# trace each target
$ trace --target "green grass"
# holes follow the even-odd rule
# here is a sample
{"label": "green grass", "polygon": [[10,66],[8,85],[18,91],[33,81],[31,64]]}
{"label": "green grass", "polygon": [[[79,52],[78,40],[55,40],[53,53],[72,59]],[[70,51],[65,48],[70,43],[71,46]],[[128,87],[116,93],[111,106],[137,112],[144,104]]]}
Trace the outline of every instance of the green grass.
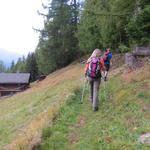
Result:
{"label": "green grass", "polygon": [[[100,99],[99,112],[93,112],[91,105],[88,100],[88,91],[87,89],[83,104],[80,104],[81,90],[76,92],[74,96],[69,99],[69,103],[63,106],[59,114],[54,122],[53,126],[46,128],[43,132],[43,140],[41,144],[33,150],[36,150],[85,150],[150,150],[150,145],[140,144],[138,141],[139,136],[144,133],[150,132],[150,123],[149,112],[142,109],[145,105],[150,103],[149,99],[150,93],[141,89],[141,88],[145,81],[135,82],[128,84],[121,80],[120,76],[115,76],[104,85],[102,82],[101,88],[99,94]],[[84,118],[84,122],[80,127],[79,122],[80,118]],[[74,138],[74,143],[70,142],[70,138]],[[150,82],[150,79],[147,79],[147,82]],[[105,92],[107,95],[106,97]]]}
{"label": "green grass", "polygon": [[[31,140],[34,136],[35,132],[41,132],[41,128],[46,127],[49,122],[51,115],[49,114],[50,110],[56,106],[62,105],[62,104],[66,99],[73,91],[75,87],[77,87],[80,82],[79,78],[81,73],[80,74],[82,67],[83,66],[75,64],[77,65],[72,65],[68,67],[55,72],[48,77],[42,82],[38,84],[35,83],[32,88],[25,92],[15,95],[12,97],[0,100],[0,149],[3,149],[3,147],[9,144],[13,141],[15,141],[19,146],[20,140],[22,145],[24,144],[18,135],[22,134],[21,138],[23,138],[24,134],[24,132],[28,132],[26,137],[28,137],[27,141]],[[45,122],[41,119],[43,118],[42,114],[47,115],[45,121]],[[26,142],[25,140],[25,145],[29,145]],[[32,129],[28,129],[32,127],[34,126],[34,128]],[[13,150],[17,150],[17,144],[15,149]],[[27,150],[26,146],[24,149]],[[74,73],[72,76],[72,72]],[[49,116],[49,120],[47,119]]]}
{"label": "green grass", "polygon": [[39,146],[34,148],[34,150],[41,149],[49,150],[52,149],[64,149],[67,147],[66,142],[68,139],[68,134],[69,132],[68,127],[72,125],[76,122],[77,117],[80,113],[80,112],[84,105],[80,104],[81,93],[79,89],[76,89],[74,95],[71,96],[66,102],[65,106],[63,106],[60,110],[58,115],[52,126],[52,127],[45,128],[43,131],[43,135],[42,137],[45,143]]}
{"label": "green grass", "polygon": [[[36,134],[34,133],[41,133],[41,130],[49,124],[49,127],[44,129],[43,132],[42,143],[34,150],[109,150],[149,150],[150,146],[139,144],[138,141],[139,136],[144,133],[150,132],[150,116],[149,112],[150,100],[150,94],[147,83],[150,83],[150,77],[140,81],[138,80],[128,84],[124,81],[122,81],[120,74],[118,74],[109,80],[106,84],[102,83],[99,94],[100,99],[99,112],[93,112],[91,105],[88,100],[88,89],[86,89],[83,104],[80,104],[81,94],[82,90],[81,81],[82,81],[81,76],[83,68],[81,65],[75,65],[63,69],[50,75],[43,85],[42,85],[35,84],[31,90],[24,93],[18,94],[10,98],[0,101],[0,148],[11,143],[16,144],[17,145],[10,150],[28,149],[29,142],[31,142]],[[50,115],[52,110],[58,112],[57,105],[61,105],[59,113],[53,122],[50,121],[54,116]],[[24,139],[26,130],[28,138]],[[36,85],[40,86],[36,88]],[[15,140],[15,142],[11,142]]]}

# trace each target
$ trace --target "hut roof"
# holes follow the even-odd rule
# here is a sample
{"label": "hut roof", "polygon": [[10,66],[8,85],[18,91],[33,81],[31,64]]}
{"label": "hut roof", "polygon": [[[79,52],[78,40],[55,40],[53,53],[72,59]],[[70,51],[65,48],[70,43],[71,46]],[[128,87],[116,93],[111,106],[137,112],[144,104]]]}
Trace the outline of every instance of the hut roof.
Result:
{"label": "hut roof", "polygon": [[14,83],[19,84],[28,84],[29,82],[30,77],[30,73],[0,73],[0,84],[16,84]]}

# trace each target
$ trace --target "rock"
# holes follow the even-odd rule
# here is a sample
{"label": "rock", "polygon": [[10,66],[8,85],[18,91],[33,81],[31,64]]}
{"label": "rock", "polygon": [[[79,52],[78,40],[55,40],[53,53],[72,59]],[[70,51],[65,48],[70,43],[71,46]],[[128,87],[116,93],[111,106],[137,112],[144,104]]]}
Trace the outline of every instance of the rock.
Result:
{"label": "rock", "polygon": [[147,62],[149,61],[150,55],[150,48],[146,47],[137,47],[133,50],[134,51],[130,53],[126,53],[125,56],[125,62],[131,69],[135,69],[141,67]]}
{"label": "rock", "polygon": [[44,80],[46,77],[46,75],[43,75],[39,76],[38,81],[37,79],[38,82]]}
{"label": "rock", "polygon": [[148,47],[136,47],[133,51],[133,55],[136,56],[150,56],[150,48]]}
{"label": "rock", "polygon": [[146,143],[146,144],[150,144],[150,133],[146,133],[146,134],[141,135],[139,139],[139,142],[143,144]]}
{"label": "rock", "polygon": [[125,56],[125,63],[130,67],[134,67],[136,63],[136,59],[134,55],[131,53],[126,53]]}

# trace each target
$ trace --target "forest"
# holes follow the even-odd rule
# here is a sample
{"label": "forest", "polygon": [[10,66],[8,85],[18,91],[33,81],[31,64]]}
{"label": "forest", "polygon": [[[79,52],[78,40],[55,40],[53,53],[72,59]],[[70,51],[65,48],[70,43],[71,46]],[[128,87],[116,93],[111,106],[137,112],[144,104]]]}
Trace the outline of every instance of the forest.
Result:
{"label": "forest", "polygon": [[90,53],[96,48],[104,50],[110,46],[112,53],[125,53],[132,50],[136,46],[146,47],[150,47],[150,1],[148,0],[84,0],[85,1],[77,0],[47,0],[47,4],[41,4],[45,13],[39,12],[38,10],[39,17],[43,17],[44,29],[33,29],[37,32],[40,33],[39,42],[35,50],[35,52],[29,53],[27,57],[19,58],[17,62],[12,61],[10,68],[5,68],[3,62],[0,62],[0,72],[6,71],[7,72],[31,72],[31,81],[35,81],[38,77],[43,74],[47,75],[52,72],[56,70],[66,66],[78,58],[82,56]]}

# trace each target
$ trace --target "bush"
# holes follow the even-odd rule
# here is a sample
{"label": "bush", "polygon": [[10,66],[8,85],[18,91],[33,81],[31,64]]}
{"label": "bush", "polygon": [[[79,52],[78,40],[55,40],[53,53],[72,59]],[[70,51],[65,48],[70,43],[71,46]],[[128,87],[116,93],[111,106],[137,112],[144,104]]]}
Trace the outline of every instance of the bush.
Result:
{"label": "bush", "polygon": [[132,50],[130,48],[122,44],[120,44],[119,47],[119,51],[122,53],[130,52]]}

